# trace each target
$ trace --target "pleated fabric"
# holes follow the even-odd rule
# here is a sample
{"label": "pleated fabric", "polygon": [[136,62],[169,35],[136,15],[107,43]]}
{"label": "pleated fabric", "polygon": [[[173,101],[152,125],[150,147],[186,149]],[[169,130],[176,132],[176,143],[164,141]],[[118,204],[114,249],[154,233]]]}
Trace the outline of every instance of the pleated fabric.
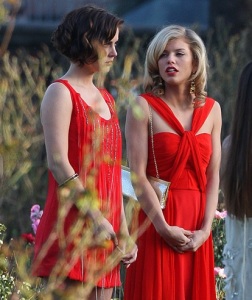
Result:
{"label": "pleated fabric", "polygon": [[[69,131],[69,160],[76,173],[78,173],[85,187],[90,186],[95,187],[98,197],[100,209],[113,226],[115,232],[119,232],[122,199],[121,180],[121,167],[122,145],[121,133],[117,116],[113,97],[104,89],[100,89],[101,94],[105,100],[110,110],[111,116],[109,120],[104,119],[94,112],[66,80],[56,80],[67,87],[71,95],[72,103],[73,107]],[[59,264],[60,259],[64,260],[64,265],[70,267],[66,275],[71,279],[85,282],[93,279],[88,277],[91,269],[96,271],[96,276],[100,272],[102,275],[96,285],[102,287],[112,287],[121,285],[119,265],[103,274],[102,270],[106,267],[108,258],[112,253],[114,249],[113,245],[101,248],[93,247],[90,249],[76,250],[79,241],[71,241],[71,235],[70,230],[74,229],[78,213],[76,206],[72,206],[64,219],[63,232],[63,241],[65,238],[65,247],[59,246],[59,241],[58,232],[55,228],[59,222],[58,211],[59,207],[58,188],[58,184],[49,170],[48,189],[44,212],[37,230],[34,250],[33,275],[37,276],[46,277],[50,275]],[[85,237],[85,227],[88,224],[84,224],[83,229],[80,234],[80,239]],[[45,251],[45,243],[49,244]]]}
{"label": "pleated fabric", "polygon": [[[209,114],[214,104],[214,99],[207,98],[205,105],[194,109],[191,130],[186,132],[167,104],[161,99],[151,94],[141,94],[154,110],[173,128],[176,133],[168,132],[162,132],[154,134],[154,150],[160,178],[171,182],[166,208],[163,211],[164,217],[169,225],[178,226],[188,230],[195,230],[200,229],[204,215],[206,200],[206,171],[212,152],[211,135],[207,133],[198,133]],[[172,250],[157,233],[153,225],[150,225],[144,233],[138,237],[138,255],[137,260],[127,270],[125,282],[125,293],[124,300],[216,300],[214,270],[214,260],[212,236],[195,252],[190,252],[179,254]],[[156,176],[152,150],[151,140],[149,137],[147,175]],[[138,219],[139,227],[145,222],[147,217],[141,209]]]}

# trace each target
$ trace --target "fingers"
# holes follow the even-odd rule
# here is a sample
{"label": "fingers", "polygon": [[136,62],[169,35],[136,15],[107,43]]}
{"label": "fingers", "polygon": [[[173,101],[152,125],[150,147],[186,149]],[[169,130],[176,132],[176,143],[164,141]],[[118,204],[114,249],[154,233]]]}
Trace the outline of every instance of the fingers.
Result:
{"label": "fingers", "polygon": [[194,243],[192,238],[188,238],[188,240],[183,242],[178,243],[175,245],[170,245],[173,250],[178,253],[183,253],[187,251],[192,251],[193,249]]}
{"label": "fingers", "polygon": [[131,263],[136,259],[137,255],[137,249],[136,251],[132,253],[128,253],[124,255],[122,261],[126,261],[124,262],[129,261]]}
{"label": "fingers", "polygon": [[184,236],[183,236],[178,239],[170,242],[170,244],[171,244],[176,247],[181,247],[187,245],[191,240],[191,238]]}
{"label": "fingers", "polygon": [[135,245],[133,249],[128,253],[127,253],[123,256],[122,260],[121,260],[124,265],[127,269],[129,267],[131,263],[132,263],[136,260],[137,256],[138,249],[136,245]]}
{"label": "fingers", "polygon": [[183,230],[183,234],[187,237],[189,238],[192,237],[194,232],[192,231],[187,230]]}
{"label": "fingers", "polygon": [[118,239],[115,233],[115,232],[110,229],[109,230],[105,228],[100,227],[94,234],[93,239],[94,244],[97,246],[106,247],[104,248],[114,245],[114,247],[117,247],[118,245]]}
{"label": "fingers", "polygon": [[190,241],[179,249],[182,249],[180,250],[184,252],[189,251],[195,251],[195,244],[192,238],[190,238]]}
{"label": "fingers", "polygon": [[114,231],[113,227],[106,218],[102,218],[98,221],[100,222],[95,223],[95,227],[94,234],[99,240],[103,241],[110,240],[114,243],[115,247],[118,246],[118,239],[115,232]]}
{"label": "fingers", "polygon": [[111,233],[110,235],[113,242],[116,248],[117,246],[118,248],[119,241],[118,243],[118,239],[115,233]]}
{"label": "fingers", "polygon": [[131,263],[135,262],[137,257],[137,253],[136,252],[133,256],[127,257],[124,256],[122,260],[121,260],[124,265],[127,269],[129,267]]}
{"label": "fingers", "polygon": [[175,252],[180,253],[181,253],[181,254],[185,252],[178,246],[171,246],[171,247]]}
{"label": "fingers", "polygon": [[105,240],[109,241],[110,240],[112,241],[115,247],[117,247],[119,243],[118,240],[117,236],[116,236],[115,232],[110,232],[103,230],[102,234],[101,232],[102,236],[102,239]]}

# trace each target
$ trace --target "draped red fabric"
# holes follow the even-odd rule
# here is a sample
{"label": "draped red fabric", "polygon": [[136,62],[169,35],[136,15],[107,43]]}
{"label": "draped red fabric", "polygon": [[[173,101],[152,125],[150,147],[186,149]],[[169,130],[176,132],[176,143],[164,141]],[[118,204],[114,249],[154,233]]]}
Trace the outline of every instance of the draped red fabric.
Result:
{"label": "draped red fabric", "polygon": [[[194,109],[191,131],[185,131],[167,104],[161,99],[151,94],[141,94],[153,109],[173,128],[176,133],[168,132],[162,132],[154,134],[154,149],[160,178],[171,182],[167,205],[163,212],[168,225],[180,226],[188,230],[195,230],[200,228],[204,215],[206,196],[206,170],[212,153],[211,142],[211,135],[207,133],[198,133],[213,107],[214,100],[207,97],[205,105]],[[138,239],[138,257],[136,262],[131,265],[126,274],[124,300],[216,300],[214,273],[214,266],[212,236],[195,252],[180,254],[173,251],[156,232],[152,224],[147,229]],[[155,176],[155,168],[150,140],[149,138],[147,174]],[[141,209],[138,221],[140,227],[146,219],[145,214]]]}

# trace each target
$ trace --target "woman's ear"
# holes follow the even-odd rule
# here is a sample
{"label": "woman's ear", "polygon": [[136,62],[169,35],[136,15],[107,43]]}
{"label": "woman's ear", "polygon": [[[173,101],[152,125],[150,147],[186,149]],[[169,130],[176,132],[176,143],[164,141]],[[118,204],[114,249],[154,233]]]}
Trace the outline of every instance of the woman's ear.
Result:
{"label": "woman's ear", "polygon": [[197,72],[198,68],[198,62],[197,57],[194,56],[193,58],[192,67],[192,75],[193,75]]}

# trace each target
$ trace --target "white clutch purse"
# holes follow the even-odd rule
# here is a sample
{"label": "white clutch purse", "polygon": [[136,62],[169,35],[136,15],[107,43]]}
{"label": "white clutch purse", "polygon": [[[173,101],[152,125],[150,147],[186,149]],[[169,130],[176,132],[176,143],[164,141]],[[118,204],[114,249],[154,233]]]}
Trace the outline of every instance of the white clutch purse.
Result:
{"label": "white clutch purse", "polygon": [[129,197],[137,201],[137,197],[134,190],[131,179],[130,169],[128,167],[122,166],[122,170],[121,168],[122,174],[122,192],[124,196]]}
{"label": "white clutch purse", "polygon": [[[155,191],[158,197],[160,204],[160,205],[163,210],[166,206],[166,205],[168,194],[170,183],[161,179],[150,176],[148,176],[148,179],[150,183]],[[122,166],[122,192],[124,196],[131,198],[137,201],[137,196],[134,189],[132,184],[130,170],[128,167]]]}

